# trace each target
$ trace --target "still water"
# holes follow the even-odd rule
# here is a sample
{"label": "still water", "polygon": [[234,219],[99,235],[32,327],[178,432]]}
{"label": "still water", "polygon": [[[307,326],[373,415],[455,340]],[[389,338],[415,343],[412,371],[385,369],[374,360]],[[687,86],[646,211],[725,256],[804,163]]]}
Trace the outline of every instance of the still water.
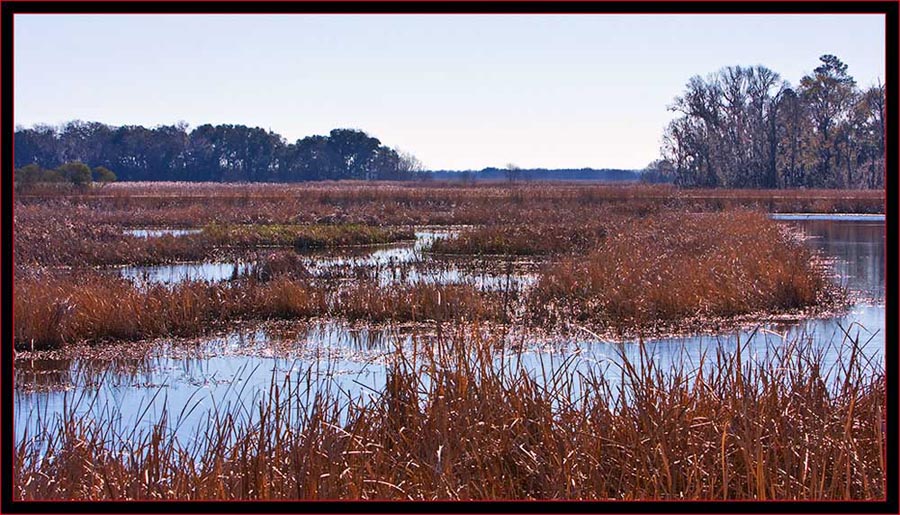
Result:
{"label": "still water", "polygon": [[[148,428],[164,411],[182,415],[176,434],[185,444],[212,413],[226,411],[237,405],[249,407],[265,395],[273,381],[307,381],[351,397],[374,395],[384,384],[387,369],[397,347],[427,349],[437,340],[433,329],[394,327],[377,329],[356,327],[334,322],[317,322],[290,326],[236,331],[218,338],[210,338],[191,344],[155,345],[142,352],[123,352],[106,349],[75,358],[20,360],[15,361],[15,432],[17,440],[65,410],[75,411],[85,418],[117,420],[124,428],[139,426]],[[699,362],[704,351],[714,355],[717,348],[732,352],[740,345],[747,359],[765,359],[767,354],[799,340],[810,342],[823,352],[826,366],[838,366],[846,356],[848,337],[858,340],[867,359],[883,364],[885,317],[884,295],[885,261],[884,221],[866,217],[862,219],[837,217],[781,221],[803,232],[807,243],[831,261],[836,281],[848,289],[855,304],[841,316],[788,321],[758,325],[721,334],[648,340],[643,347],[662,371],[681,363],[688,369]],[[486,337],[503,339],[520,350],[498,358],[498,365],[514,363],[531,371],[540,381],[564,368],[567,373],[604,373],[615,384],[623,357],[639,362],[639,344],[603,341],[589,334],[550,341],[526,335],[501,332]],[[413,248],[384,249],[348,259],[371,260],[376,264],[415,258],[436,234],[421,234]],[[342,264],[337,260],[319,265],[324,269]]]}
{"label": "still water", "polygon": [[[520,290],[534,284],[538,280],[535,274],[513,272],[486,271],[477,266],[468,266],[448,260],[434,259],[427,251],[435,240],[448,238],[457,233],[456,229],[428,229],[415,232],[415,241],[411,243],[381,245],[370,248],[344,249],[337,252],[304,254],[304,265],[312,276],[322,276],[339,274],[352,275],[350,271],[361,269],[369,271],[380,286],[426,284],[469,284],[481,290],[500,291]],[[250,261],[216,261],[146,266],[126,266],[115,269],[121,276],[139,285],[163,284],[169,286],[188,281],[205,281],[213,283],[227,281],[250,271],[254,263]]]}
{"label": "still water", "polygon": [[193,234],[198,234],[203,231],[200,229],[134,229],[130,230],[125,230],[123,234],[130,236],[141,238],[157,238],[166,235],[176,237]]}

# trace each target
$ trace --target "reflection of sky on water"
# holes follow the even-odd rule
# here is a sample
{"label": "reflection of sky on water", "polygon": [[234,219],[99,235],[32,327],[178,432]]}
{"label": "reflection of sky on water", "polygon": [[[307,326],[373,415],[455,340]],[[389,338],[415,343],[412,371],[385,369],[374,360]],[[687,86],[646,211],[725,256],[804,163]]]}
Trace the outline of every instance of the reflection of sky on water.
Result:
{"label": "reflection of sky on water", "polygon": [[841,284],[854,292],[870,298],[879,303],[883,303],[885,279],[885,240],[884,236],[885,226],[883,222],[850,222],[842,220],[832,221],[813,220],[793,223],[808,237],[807,244],[820,251],[826,256],[834,260],[833,266]]}
{"label": "reflection of sky on water", "polygon": [[[243,404],[252,418],[252,405],[268,392],[273,380],[280,383],[286,379],[309,386],[312,391],[325,387],[344,396],[367,396],[383,387],[387,366],[396,345],[431,349],[433,335],[398,330],[361,329],[337,323],[314,323],[292,332],[237,331],[225,337],[209,339],[185,355],[175,347],[160,346],[143,358],[127,357],[16,361],[16,384],[36,386],[36,392],[22,387],[15,392],[15,437],[20,439],[25,429],[52,418],[66,407],[76,410],[84,418],[116,418],[124,429],[133,426],[148,405],[142,424],[147,429],[166,407],[174,425],[177,414],[186,413],[178,431],[179,439],[187,439],[210,420],[210,410],[223,414]],[[862,354],[878,363],[884,362],[884,223],[837,220],[807,220],[787,222],[808,234],[807,242],[833,260],[839,282],[866,299],[840,317],[804,320],[794,323],[769,324],[726,334],[647,340],[644,347],[655,365],[666,371],[682,363],[688,371],[699,364],[702,353],[713,359],[717,348],[732,353],[741,342],[743,359],[764,360],[768,354],[798,341],[809,342],[822,352],[826,369],[842,362],[847,352],[845,331],[865,345]],[[632,342],[603,342],[589,335],[560,342],[546,343],[526,340],[522,352],[506,351],[505,366],[522,366],[541,382],[551,380],[558,373],[603,374],[615,386],[623,356],[633,363],[640,363],[640,346]],[[412,249],[381,249],[362,257],[381,264],[410,257],[430,243],[420,235]]]}
{"label": "reflection of sky on water", "polygon": [[188,263],[165,265],[143,266],[127,266],[120,269],[121,276],[140,284],[146,284],[159,283],[169,285],[181,282],[192,281],[201,281],[218,282],[230,279],[246,271],[250,265],[246,263],[237,263],[231,262],[211,263]]}
{"label": "reflection of sky on water", "polygon": [[821,213],[775,213],[770,215],[771,219],[782,221],[830,221],[853,222],[877,222],[884,223],[885,219],[885,215],[881,214],[843,214]]}
{"label": "reflection of sky on water", "polygon": [[153,238],[160,237],[164,235],[175,236],[181,236],[199,233],[203,231],[199,229],[133,229],[131,230],[125,230],[123,234],[130,236],[141,238]]}
{"label": "reflection of sky on water", "polygon": [[[384,383],[384,357],[391,352],[387,334],[366,329],[354,329],[338,324],[312,324],[307,332],[290,341],[276,343],[261,331],[231,333],[227,337],[210,340],[189,352],[164,347],[154,350],[133,369],[116,373],[109,372],[109,364],[122,358],[53,360],[50,368],[35,367],[34,363],[22,360],[16,363],[16,380],[32,384],[41,376],[47,386],[54,380],[64,387],[34,391],[20,390],[15,393],[16,438],[20,438],[27,427],[36,427],[67,408],[78,413],[82,419],[116,417],[123,428],[131,428],[149,406],[142,420],[142,426],[148,430],[166,408],[171,418],[188,406],[179,431],[179,437],[187,437],[209,418],[210,411],[223,414],[241,405],[252,411],[254,405],[269,389],[273,380],[280,384],[286,379],[302,383],[311,380],[313,390],[319,387],[331,388],[335,391],[359,392],[363,385],[374,390]],[[410,341],[412,337],[393,332],[389,341]]]}
{"label": "reflection of sky on water", "polygon": [[[411,244],[394,244],[373,250],[355,249],[305,256],[305,264],[314,276],[345,272],[357,267],[363,267],[370,271],[381,286],[397,284],[470,284],[479,289],[497,291],[520,290],[535,283],[537,275],[514,272],[504,273],[479,270],[475,267],[449,262],[436,262],[427,255],[426,251],[436,239],[447,238],[454,234],[456,230],[422,230],[415,232],[416,240]],[[190,280],[216,282],[229,280],[249,271],[253,263],[239,262],[204,262],[146,266],[127,266],[117,269],[121,276],[139,284],[150,284],[159,283],[169,285]],[[418,265],[427,261],[427,265]]]}
{"label": "reflection of sky on water", "polygon": [[[399,245],[392,248],[378,250],[363,255],[314,258],[308,260],[309,270],[315,275],[322,275],[342,268],[347,269],[354,267],[370,267],[380,286],[387,286],[393,284],[470,284],[480,289],[489,290],[517,290],[533,284],[537,278],[535,274],[503,273],[484,271],[472,266],[465,266],[457,263],[432,260],[426,252],[435,240],[448,238],[455,234],[457,230],[429,230],[415,232],[416,240],[413,245]],[[417,265],[426,261],[428,265]]]}

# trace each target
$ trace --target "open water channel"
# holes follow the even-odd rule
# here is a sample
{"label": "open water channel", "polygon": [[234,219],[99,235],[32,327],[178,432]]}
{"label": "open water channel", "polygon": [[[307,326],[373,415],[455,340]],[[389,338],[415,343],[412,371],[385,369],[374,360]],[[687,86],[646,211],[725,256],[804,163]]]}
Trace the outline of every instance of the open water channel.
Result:
{"label": "open water channel", "polygon": [[[332,322],[313,322],[273,328],[237,330],[222,337],[205,339],[190,345],[163,342],[150,346],[142,353],[109,351],[96,355],[15,361],[15,433],[17,441],[69,409],[85,419],[115,419],[123,428],[150,427],[165,409],[171,420],[181,413],[176,436],[186,444],[208,420],[211,412],[229,411],[244,405],[252,418],[252,406],[268,392],[271,383],[285,380],[306,381],[353,397],[374,395],[383,387],[387,368],[397,346],[425,348],[436,340],[433,329],[400,327],[373,329]],[[823,352],[827,366],[838,366],[846,356],[849,338],[857,339],[867,359],[883,364],[885,341],[885,228],[883,216],[774,216],[807,234],[806,243],[819,251],[832,263],[833,279],[849,290],[854,301],[849,311],[838,316],[759,324],[719,334],[659,339],[643,342],[652,359],[663,371],[677,363],[698,363],[702,353],[720,348],[729,351],[741,345],[747,359],[764,359],[766,353],[800,340],[810,342]],[[569,373],[606,373],[614,383],[622,357],[638,362],[639,346],[631,342],[605,342],[585,333],[584,337],[544,340],[520,334],[501,334],[519,349],[498,359],[511,361],[545,377],[563,365]],[[446,237],[446,232],[422,231],[415,244],[365,252],[361,255],[321,259],[312,264],[319,270],[359,260],[382,265],[384,283],[398,280],[389,265],[416,258],[433,238]],[[122,274],[137,281],[172,282],[186,278],[227,279],[241,263],[209,267],[179,268],[123,269]],[[402,281],[473,282],[490,288],[504,278],[484,275],[480,279],[466,274],[464,270],[450,268],[432,276],[426,271]],[[526,286],[534,277],[525,276],[519,279]]]}

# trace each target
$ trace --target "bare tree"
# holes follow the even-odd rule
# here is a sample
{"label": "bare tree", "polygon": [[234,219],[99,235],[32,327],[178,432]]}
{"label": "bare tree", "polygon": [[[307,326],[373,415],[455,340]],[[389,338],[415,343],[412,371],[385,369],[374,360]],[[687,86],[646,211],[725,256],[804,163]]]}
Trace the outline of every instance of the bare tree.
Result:
{"label": "bare tree", "polygon": [[409,152],[403,151],[398,149],[397,152],[399,156],[398,168],[400,172],[410,175],[425,171],[425,166],[416,156]]}
{"label": "bare tree", "polygon": [[505,168],[505,175],[508,182],[514,183],[521,179],[521,168],[513,163],[508,163]]}
{"label": "bare tree", "polygon": [[847,74],[847,65],[834,56],[824,55],[814,73],[804,77],[796,91],[775,72],[762,66],[725,68],[704,78],[697,76],[690,79],[684,92],[669,109],[676,114],[664,132],[662,156],[673,165],[676,184],[691,187],[878,187],[877,170],[883,169],[884,130],[883,125],[884,90],[880,85],[863,92],[858,90],[852,77]]}

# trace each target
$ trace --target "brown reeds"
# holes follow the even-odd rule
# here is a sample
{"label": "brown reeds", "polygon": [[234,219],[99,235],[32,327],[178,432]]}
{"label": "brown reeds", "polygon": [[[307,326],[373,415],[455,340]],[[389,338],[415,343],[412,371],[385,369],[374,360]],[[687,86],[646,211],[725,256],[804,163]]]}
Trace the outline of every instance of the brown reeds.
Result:
{"label": "brown reeds", "polygon": [[364,245],[382,244],[415,239],[414,233],[407,229],[389,228],[357,224],[315,225],[256,224],[250,225],[229,225],[211,224],[204,228],[203,233],[215,246],[244,247],[256,248],[273,246],[292,247],[298,251]]}
{"label": "brown reeds", "polygon": [[717,211],[745,207],[775,212],[817,212],[884,213],[884,192],[832,190],[683,190],[659,186],[562,184],[480,185],[473,186],[411,183],[350,183],[255,185],[156,183],[119,184],[83,195],[18,195],[14,206],[16,263],[21,264],[84,266],[178,261],[209,258],[209,249],[198,234],[179,238],[125,239],[120,232],[126,228],[200,228],[214,224],[221,227],[322,225],[358,224],[365,226],[460,225],[503,224],[525,226],[540,224],[568,225],[573,221],[602,220],[612,212],[642,215],[663,207],[693,211]]}
{"label": "brown reeds", "polygon": [[498,357],[496,343],[460,328],[431,347],[398,350],[381,393],[371,400],[339,393],[312,377],[283,381],[273,378],[269,393],[257,404],[212,413],[189,438],[175,438],[172,432],[181,416],[165,412],[150,428],[120,428],[112,417],[100,422],[78,415],[74,405],[58,419],[19,439],[13,451],[14,497],[19,500],[242,499],[446,500],[507,499],[644,500],[879,500],[885,495],[884,433],[885,387],[883,370],[862,358],[859,342],[847,339],[840,368],[828,367],[823,354],[807,339],[769,345],[769,357],[751,360],[743,342],[732,352],[721,348],[663,372],[643,344],[632,361],[624,353],[611,373],[592,368],[574,373],[571,359],[550,370],[525,369],[514,356]]}
{"label": "brown reeds", "polygon": [[585,251],[597,245],[599,241],[605,237],[607,229],[603,224],[594,220],[563,224],[544,224],[540,223],[522,224],[490,225],[466,230],[452,238],[435,240],[429,251],[440,254],[543,256]]}
{"label": "brown reeds", "polygon": [[23,350],[54,349],[77,343],[95,343],[108,340],[135,340],[171,336],[196,336],[223,329],[239,321],[279,318],[300,319],[329,316],[350,320],[411,322],[440,321],[455,319],[486,320],[502,319],[506,316],[492,293],[480,291],[470,285],[419,284],[407,286],[383,286],[365,281],[338,288],[287,275],[277,275],[264,282],[251,278],[216,284],[203,281],[186,281],[168,287],[160,284],[138,286],[125,279],[106,275],[85,273],[75,276],[67,274],[18,279],[15,285],[14,313],[16,320],[14,339],[16,348]]}
{"label": "brown reeds", "polygon": [[[773,347],[771,359],[753,360],[746,353],[718,351],[663,371],[642,346],[635,361],[622,354],[613,374],[567,363],[542,374],[516,366],[518,356],[496,355],[506,347],[470,326],[453,326],[462,320],[515,322],[524,303],[532,327],[575,321],[626,333],[724,317],[818,308],[836,300],[817,258],[758,213],[732,211],[740,205],[774,211],[883,212],[882,192],[683,191],[665,187],[557,185],[436,185],[350,183],[301,185],[115,185],[96,192],[16,197],[15,346],[23,350],[59,348],[76,343],[202,335],[248,319],[331,317],[371,322],[440,321],[438,344],[397,350],[381,393],[372,401],[335,392],[308,376],[292,383],[275,381],[264,401],[214,413],[186,440],[171,437],[181,417],[166,411],[150,429],[118,427],[115,416],[93,420],[74,408],[17,441],[12,453],[16,499],[617,499],[878,499],[884,496],[884,370],[862,358],[857,341],[845,339],[849,353],[833,368],[808,340]],[[327,278],[311,275],[293,251],[268,250],[247,274],[219,284],[191,280],[171,286],[139,285],[85,266],[206,259],[228,245],[245,251],[272,244],[303,249],[405,238],[412,224],[479,224],[457,241],[438,244],[465,254],[542,255],[543,273],[536,288],[513,292],[483,292],[470,285],[380,285],[367,268],[352,267]],[[123,236],[122,229],[138,227],[210,227],[206,234],[142,239]],[[74,267],[72,273],[46,272],[41,266]]]}
{"label": "brown reeds", "polygon": [[[518,291],[484,292],[471,285],[379,284],[379,267],[367,265],[340,267],[316,278],[294,251],[267,251],[243,275],[224,285],[190,281],[169,288],[158,285],[141,288],[123,279],[95,273],[21,275],[16,282],[16,343],[18,348],[53,348],[80,340],[135,339],[169,335],[199,335],[235,320],[324,316],[373,321],[475,320],[514,321],[524,304],[528,324],[545,329],[576,323],[591,325],[595,330],[621,335],[700,330],[743,316],[764,317],[768,315],[836,307],[842,298],[811,251],[760,213],[753,212],[691,213],[666,209],[642,216],[609,216],[602,225],[590,222],[555,232],[567,243],[553,243],[571,253],[545,265],[535,286]],[[522,252],[525,242],[542,239],[524,231],[502,240],[502,226],[491,226],[468,233],[482,236],[464,240],[485,251]],[[416,267],[440,267],[441,262],[418,262]],[[390,271],[404,275],[406,268],[401,264]],[[574,247],[593,249],[574,254]],[[549,226],[536,226],[541,233]]]}
{"label": "brown reeds", "polygon": [[825,268],[808,248],[788,235],[761,213],[739,211],[710,214],[677,212],[662,212],[618,227],[593,252],[547,265],[529,300],[532,312],[541,319],[572,320],[591,323],[600,328],[621,331],[668,329],[687,319],[696,324],[704,319],[725,318],[754,313],[778,313],[836,303],[841,297],[827,277]]}
{"label": "brown reeds", "polygon": [[266,224],[246,225],[215,223],[200,227],[196,233],[176,236],[167,234],[148,238],[129,236],[123,232],[129,227],[120,220],[116,223],[108,223],[97,220],[102,214],[81,206],[47,206],[20,206],[16,219],[15,251],[17,264],[21,266],[59,266],[82,267],[117,265],[143,265],[202,260],[231,256],[248,249],[275,247],[293,248],[298,251],[381,244],[412,240],[416,237],[409,228],[371,226],[359,224],[309,225]]}

